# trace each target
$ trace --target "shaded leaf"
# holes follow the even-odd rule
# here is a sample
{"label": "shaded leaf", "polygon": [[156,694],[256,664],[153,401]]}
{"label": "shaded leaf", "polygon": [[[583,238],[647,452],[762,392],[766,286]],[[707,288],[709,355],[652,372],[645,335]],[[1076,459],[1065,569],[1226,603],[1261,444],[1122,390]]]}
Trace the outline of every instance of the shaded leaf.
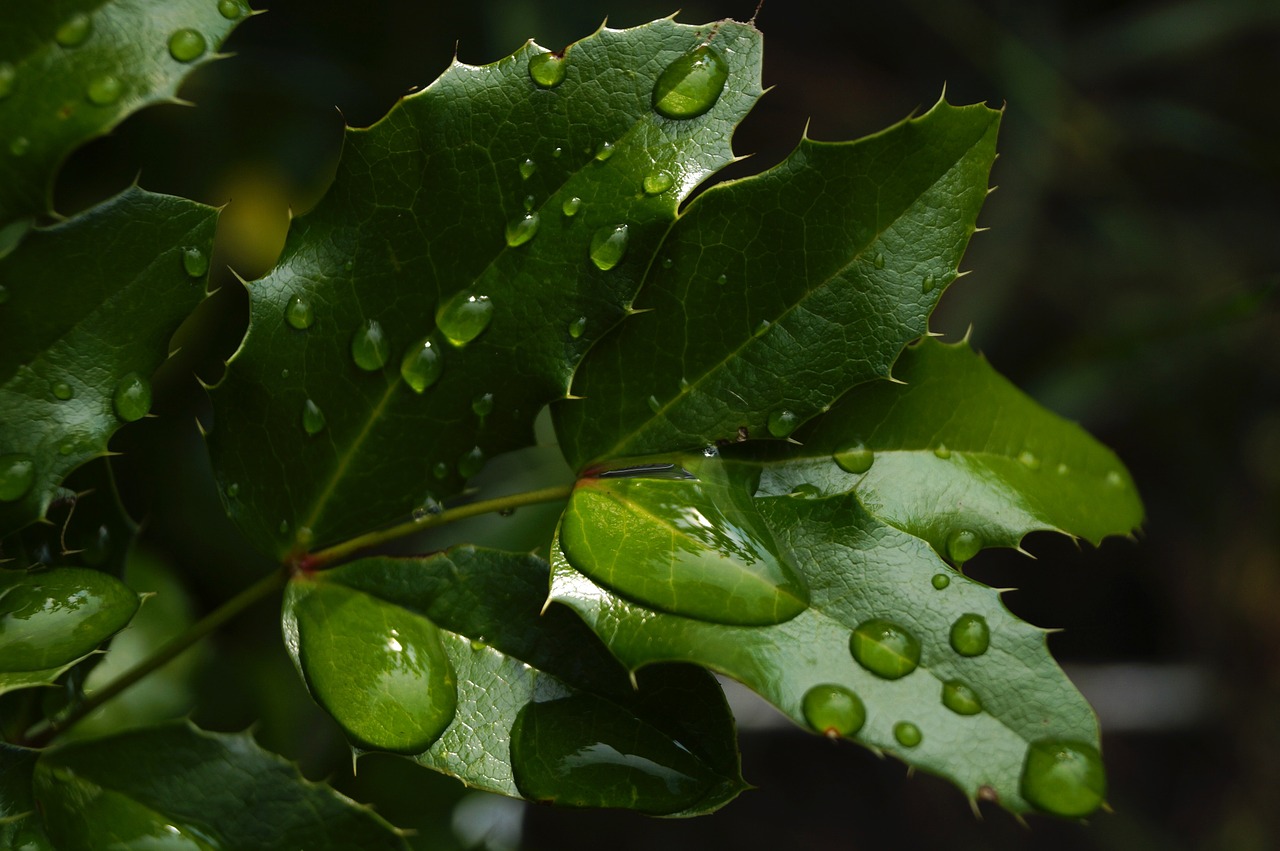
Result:
{"label": "shaded leaf", "polygon": [[38,817],[32,792],[32,779],[39,751],[17,747],[0,742],[0,847],[17,851],[44,851],[53,847],[49,842]]}

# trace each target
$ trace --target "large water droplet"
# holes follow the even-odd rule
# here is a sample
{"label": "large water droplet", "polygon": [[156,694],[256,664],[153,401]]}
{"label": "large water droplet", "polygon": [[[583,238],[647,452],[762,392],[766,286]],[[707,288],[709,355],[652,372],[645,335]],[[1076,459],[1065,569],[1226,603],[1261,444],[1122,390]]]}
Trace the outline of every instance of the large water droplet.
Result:
{"label": "large water droplet", "polygon": [[35,482],[35,463],[29,455],[15,453],[0,456],[0,502],[14,502],[26,495]]}
{"label": "large water droplet", "polygon": [[2,100],[10,95],[13,89],[16,78],[16,69],[10,62],[0,62],[0,100]]}
{"label": "large water droplet", "polygon": [[965,529],[956,529],[949,534],[946,544],[947,555],[956,566],[962,565],[980,552],[982,548],[982,540],[975,532]]}
{"label": "large water droplet", "polygon": [[582,335],[587,324],[587,317],[581,316],[571,322],[569,326],[569,334],[572,339],[579,339]]}
{"label": "large water droplet", "polygon": [[298,330],[306,330],[314,324],[314,312],[309,300],[301,295],[293,295],[285,307],[285,319],[290,326]]}
{"label": "large water droplet", "polygon": [[853,631],[850,641],[850,650],[855,660],[870,672],[886,679],[897,679],[909,674],[917,668],[921,652],[921,645],[918,639],[905,628],[889,620],[877,618],[863,622]]}
{"label": "large water droplet", "polygon": [[401,607],[332,582],[318,581],[292,584],[285,605],[296,620],[298,657],[308,685],[318,702],[331,714],[356,744],[369,748],[400,753],[419,753],[431,745],[452,722],[457,706],[456,676],[437,627],[423,617]]}
{"label": "large water droplet", "polygon": [[437,381],[443,371],[443,362],[439,352],[430,337],[424,337],[406,352],[400,364],[400,373],[405,382],[417,393],[421,393]]}
{"label": "large water droplet", "polygon": [[511,247],[517,247],[530,241],[536,235],[540,221],[538,214],[531,212],[508,224],[506,228],[506,244]]}
{"label": "large water droplet", "polygon": [[528,68],[531,77],[538,86],[544,88],[552,88],[558,85],[564,80],[567,70],[567,66],[564,56],[554,53],[539,53],[530,58]]}
{"label": "large water droplet", "polygon": [[133,422],[142,418],[149,412],[151,405],[151,388],[149,382],[134,372],[129,372],[118,381],[114,392],[113,403],[116,414],[123,422]]}
{"label": "large water droplet", "polygon": [[957,680],[952,680],[944,683],[942,691],[942,703],[950,710],[961,715],[974,715],[982,712],[982,704],[976,692],[966,684]]}
{"label": "large water droplet", "polygon": [[990,631],[986,619],[981,615],[973,613],[966,613],[959,617],[953,624],[950,631],[950,642],[953,649],[960,655],[969,657],[978,656],[986,652],[989,646],[990,638]]}
{"label": "large water droplet", "polygon": [[60,45],[68,48],[77,46],[86,41],[92,30],[92,21],[85,13],[76,13],[55,30],[55,41]]}
{"label": "large water droplet", "polygon": [[937,590],[943,590],[950,585],[951,579],[947,574],[940,573],[934,575],[931,579],[932,586]]}
{"label": "large water droplet", "polygon": [[809,689],[803,697],[802,706],[804,717],[814,730],[830,737],[851,736],[862,728],[866,719],[866,711],[862,700],[851,690],[837,684],[823,684]]}
{"label": "large water droplet", "polygon": [[461,456],[458,462],[457,468],[460,476],[465,479],[469,479],[478,474],[483,468],[487,460],[486,455],[480,447],[476,446]]}
{"label": "large water droplet", "polygon": [[693,118],[706,112],[716,103],[727,81],[729,69],[725,60],[709,44],[702,44],[673,61],[660,75],[654,88],[654,109],[668,118],[679,119]]}
{"label": "large water droplet", "polygon": [[465,346],[486,330],[492,319],[494,306],[488,296],[473,294],[465,291],[457,294],[437,311],[437,325],[452,345],[456,347]]}
{"label": "large water droplet", "polygon": [[663,193],[670,189],[674,183],[674,178],[669,172],[663,171],[654,171],[647,175],[643,180],[643,189],[646,194],[655,196]]}
{"label": "large water droplet", "polygon": [[101,74],[91,80],[86,89],[86,97],[90,103],[99,106],[107,106],[115,103],[120,97],[123,92],[123,84],[119,78],[110,74]]}
{"label": "large water droplet", "polygon": [[491,393],[486,393],[476,396],[472,401],[471,406],[474,414],[479,418],[483,419],[493,412],[494,404],[494,395]]}
{"label": "large water droplet", "polygon": [[923,738],[921,730],[916,724],[910,722],[902,721],[895,724],[893,730],[894,737],[898,743],[905,747],[912,748],[916,747],[921,743]]}
{"label": "large water droplet", "polygon": [[314,401],[308,398],[304,403],[301,420],[304,429],[308,435],[315,435],[322,431],[326,425],[326,419],[322,411]]}
{"label": "large water droplet", "polygon": [[611,142],[605,141],[600,144],[595,154],[595,160],[602,162],[607,160],[615,153],[615,145]]}
{"label": "large water droplet", "polygon": [[833,457],[837,465],[847,472],[857,475],[867,472],[874,463],[874,452],[860,442],[855,442],[848,447],[835,453]]}
{"label": "large water droplet", "polygon": [[787,409],[777,409],[770,413],[767,423],[768,430],[774,438],[786,438],[795,431],[800,421],[798,415]]}
{"label": "large water droplet", "polygon": [[74,394],[73,388],[66,381],[60,381],[53,384],[51,389],[55,398],[61,401],[66,401],[71,399]]}
{"label": "large water droplet", "polygon": [[386,363],[390,350],[390,344],[379,321],[370,319],[360,326],[353,335],[351,343],[351,354],[356,365],[361,369],[370,372],[380,370]]}
{"label": "large water droplet", "polygon": [[565,200],[562,205],[562,212],[567,217],[572,217],[576,215],[581,207],[582,203],[582,198],[574,196]]}
{"label": "large water droplet", "polygon": [[183,249],[182,258],[183,267],[188,276],[196,278],[203,277],[209,270],[209,259],[203,250],[195,246],[189,246]]}
{"label": "large water droplet", "polygon": [[169,39],[168,44],[169,53],[177,61],[186,63],[196,60],[204,54],[207,48],[207,44],[204,36],[194,29],[184,28],[174,32]]}
{"label": "large water droplet", "polygon": [[219,13],[225,18],[231,20],[236,20],[244,14],[244,10],[241,4],[236,0],[219,0],[218,7]]}
{"label": "large water droplet", "polygon": [[1094,812],[1101,804],[1106,794],[1106,778],[1100,754],[1092,745],[1077,741],[1049,739],[1032,743],[1028,750],[1021,777],[1020,790],[1023,797],[1040,809],[1063,817],[1082,817]]}
{"label": "large water droplet", "polygon": [[614,268],[621,260],[625,253],[629,237],[629,230],[627,224],[620,224],[615,226],[602,228],[593,235],[590,247],[590,257],[595,266],[604,271]]}

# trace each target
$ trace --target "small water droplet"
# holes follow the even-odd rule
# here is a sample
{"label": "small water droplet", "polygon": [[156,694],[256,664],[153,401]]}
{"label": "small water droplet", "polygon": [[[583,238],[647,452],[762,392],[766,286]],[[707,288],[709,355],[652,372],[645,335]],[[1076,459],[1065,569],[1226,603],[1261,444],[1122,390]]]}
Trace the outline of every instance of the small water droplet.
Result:
{"label": "small water droplet", "polygon": [[722,273],[717,277],[716,282],[719,286],[723,286],[727,283],[728,279],[727,274]]}
{"label": "small water droplet", "polygon": [[457,294],[437,311],[437,325],[451,344],[457,347],[465,346],[486,330],[492,319],[494,306],[488,296],[469,293],[464,291]]}
{"label": "small water droplet", "polygon": [[857,475],[867,472],[872,466],[874,462],[874,452],[860,442],[855,442],[848,447],[835,453],[833,457],[837,465],[846,472]]}
{"label": "small water droplet", "polygon": [[921,645],[918,639],[905,628],[889,620],[877,618],[863,622],[853,631],[850,641],[850,649],[854,659],[870,672],[886,679],[897,679],[909,674],[917,668],[921,652]]}
{"label": "small water droplet", "polygon": [[981,700],[973,689],[966,684],[958,680],[951,680],[944,683],[942,691],[942,704],[959,715],[976,715],[982,711]]}
{"label": "small water droplet", "polygon": [[669,172],[661,171],[655,171],[645,176],[643,183],[643,189],[646,194],[655,196],[663,193],[670,189],[674,183],[674,178]]}
{"label": "small water droplet", "polygon": [[533,239],[537,232],[539,224],[539,215],[531,212],[508,224],[506,228],[506,244],[511,247],[517,247],[526,243]]}
{"label": "small water droplet", "polygon": [[568,329],[570,337],[574,339],[579,339],[582,335],[585,329],[587,322],[586,316],[581,316],[571,322]]}
{"label": "small water droplet", "polygon": [[60,444],[58,449],[60,456],[70,456],[75,451],[76,447],[75,441],[71,439],[67,439]]}
{"label": "small water droplet", "polygon": [[655,395],[650,395],[647,400],[647,404],[651,411],[656,414],[661,410],[661,404]]}
{"label": "small water droplet", "polygon": [[288,368],[282,368],[281,373],[281,379],[289,379],[290,372]]}
{"label": "small water droplet", "polygon": [[519,164],[518,170],[523,180],[528,180],[535,172],[537,167],[535,161],[531,158],[527,158]]}
{"label": "small water droplet", "polygon": [[1059,463],[1056,468],[1056,472],[1060,475],[1064,475],[1069,474],[1070,470],[1069,466],[1065,463]]}
{"label": "small water droplet", "polygon": [[893,733],[896,741],[901,745],[905,747],[912,748],[917,747],[922,741],[923,737],[919,728],[916,724],[909,722],[903,721],[895,724],[893,729]]}
{"label": "small water droplet", "polygon": [[239,496],[240,486],[238,483],[230,483],[226,489],[226,496],[233,499]]}
{"label": "small water droplet", "polygon": [[30,140],[24,136],[18,136],[11,140],[9,147],[10,153],[16,157],[21,157],[29,150],[30,144]]}
{"label": "small water droplet", "polygon": [[674,264],[673,258],[667,257],[662,260],[662,266],[663,270],[672,268]]}
{"label": "small water droplet", "polygon": [[768,429],[771,435],[776,438],[786,438],[796,429],[800,421],[798,415],[787,409],[777,409],[770,413],[767,424]]}
{"label": "small water droplet", "polygon": [[351,272],[354,267],[353,261],[349,260],[344,263],[344,270],[347,272]]}
{"label": "small water droplet", "polygon": [[557,145],[553,150],[552,155],[554,158],[558,158],[562,156],[563,152],[563,148]]}
{"label": "small water droplet", "polygon": [[225,18],[231,20],[237,19],[243,15],[244,11],[240,3],[235,0],[219,0],[218,5],[218,12]]}
{"label": "small water droplet", "polygon": [[804,717],[814,730],[829,737],[851,736],[861,729],[866,719],[866,709],[861,699],[851,690],[837,684],[822,684],[809,689],[803,697],[802,706]]}
{"label": "small water droplet", "polygon": [[874,268],[879,269],[883,269],[885,264],[885,258],[883,253],[877,253],[874,258],[873,262]]}
{"label": "small water droplet", "polygon": [[471,406],[474,414],[479,418],[483,419],[493,412],[494,404],[494,395],[491,393],[485,393],[475,397],[472,401]]}
{"label": "small water droplet", "polygon": [[593,235],[590,247],[590,257],[595,266],[603,271],[607,271],[615,267],[625,254],[629,237],[629,232],[627,224],[620,224],[615,226],[602,228]]}
{"label": "small water droplet", "polygon": [[981,655],[988,650],[990,639],[990,631],[987,622],[983,616],[975,613],[966,613],[959,617],[953,624],[950,630],[950,643],[955,652],[963,656],[972,657]]}
{"label": "small water droplet", "polygon": [[615,151],[615,145],[611,142],[605,141],[600,144],[595,154],[595,160],[602,162],[607,160],[612,156]]}
{"label": "small water droplet", "polygon": [[183,267],[188,276],[195,278],[203,277],[209,270],[209,260],[206,254],[199,247],[189,246],[183,249],[182,258]]}
{"label": "small water droplet", "polygon": [[8,62],[0,62],[0,100],[2,100],[11,94],[16,77],[16,70],[12,64]]}
{"label": "small water droplet", "polygon": [[1120,488],[1124,486],[1124,477],[1117,471],[1109,471],[1106,476],[1106,482],[1108,486],[1115,488]]}
{"label": "small water droplet", "polygon": [[35,462],[29,455],[17,453],[0,456],[0,502],[14,502],[25,496],[31,489],[35,481]]}
{"label": "small water droplet", "polygon": [[90,103],[99,106],[107,106],[115,103],[120,97],[123,92],[123,84],[119,78],[110,74],[101,74],[91,80],[86,89],[86,96]]}
{"label": "small water droplet", "polygon": [[823,492],[815,485],[811,483],[801,483],[793,487],[788,495],[795,498],[808,499],[812,499],[821,497]]}
{"label": "small water droplet", "polygon": [[1028,749],[1020,781],[1020,790],[1023,797],[1040,809],[1063,817],[1082,817],[1090,814],[1100,806],[1106,794],[1106,778],[1101,758],[1096,748],[1084,742],[1048,739],[1032,743]]}
{"label": "small water droplet", "polygon": [[55,31],[55,41],[60,45],[67,48],[79,46],[89,37],[92,29],[92,23],[88,15],[81,13],[75,13]]}
{"label": "small water droplet", "polygon": [[149,412],[151,405],[151,390],[149,382],[133,371],[120,378],[116,386],[113,398],[114,408],[118,417],[125,422],[133,422],[142,418]]}
{"label": "small water droplet", "polygon": [[940,443],[937,447],[934,448],[933,453],[937,458],[944,460],[951,458],[952,454],[951,450],[943,444]]}
{"label": "small water droplet", "polygon": [[531,193],[523,198],[523,208],[527,213],[532,211],[536,202],[535,198]]}
{"label": "small water droplet", "polygon": [[544,88],[552,88],[558,85],[564,80],[567,70],[567,66],[564,56],[549,52],[534,55],[529,59],[528,69],[531,77],[537,86]]}
{"label": "small water droplet", "polygon": [[478,474],[484,467],[487,459],[482,449],[476,446],[461,456],[458,462],[458,474],[465,479],[469,479]]}
{"label": "small water droplet", "polygon": [[405,382],[417,393],[421,393],[437,381],[443,370],[443,363],[438,350],[429,337],[424,337],[406,352],[400,364],[400,373]]}
{"label": "small water droplet", "polygon": [[946,574],[940,573],[934,575],[931,580],[932,586],[937,590],[943,590],[949,586],[951,581],[950,577]]}
{"label": "small water droplet", "polygon": [[947,555],[956,566],[962,565],[982,550],[982,539],[974,532],[967,529],[955,529],[948,537],[946,543]]}
{"label": "small water droplet", "polygon": [[301,421],[304,429],[308,435],[314,436],[323,430],[326,425],[326,419],[322,411],[314,401],[308,398],[305,402],[303,408]]}
{"label": "small water droplet", "polygon": [[679,381],[679,387],[681,392],[687,391],[690,388],[691,384],[688,379],[682,376]]}
{"label": "small water droplet", "polygon": [[576,215],[581,207],[582,201],[581,197],[574,196],[565,200],[562,205],[562,212],[567,217],[572,217]]}
{"label": "small water droplet", "polygon": [[437,480],[442,480],[448,476],[449,472],[449,467],[447,463],[443,461],[439,461],[433,467],[433,474]]}
{"label": "small water droplet", "polygon": [[185,63],[196,60],[206,52],[207,44],[204,36],[199,32],[189,27],[175,31],[169,38],[168,47],[170,55],[177,61]]}
{"label": "small water droplet", "polygon": [[922,284],[922,291],[927,294],[935,288],[935,278],[933,274],[927,274],[924,278]]}
{"label": "small water droplet", "polygon": [[352,336],[351,347],[352,358],[359,368],[370,372],[380,370],[386,363],[390,350],[390,344],[380,323],[376,320],[370,319],[360,326]]}
{"label": "small water droplet", "polygon": [[1024,450],[1019,454],[1018,459],[1020,463],[1029,469],[1035,471],[1041,469],[1041,461],[1035,454],[1028,450]]}
{"label": "small water droplet", "polygon": [[314,532],[310,527],[302,526],[297,529],[294,537],[296,545],[304,549],[310,546],[314,539]]}
{"label": "small water droplet", "polygon": [[654,107],[657,112],[671,119],[689,119],[705,113],[717,102],[728,78],[729,69],[725,60],[709,44],[702,44],[672,62],[660,75],[654,88]]}
{"label": "small water droplet", "polygon": [[309,329],[314,324],[314,312],[309,300],[299,294],[295,294],[290,299],[285,308],[285,320],[293,328],[299,330]]}
{"label": "small water droplet", "polygon": [[283,518],[277,527],[279,534],[283,535],[288,533],[290,526],[289,522]]}
{"label": "small water droplet", "polygon": [[73,388],[66,382],[60,381],[52,384],[52,392],[55,398],[62,401],[70,400],[74,394]]}

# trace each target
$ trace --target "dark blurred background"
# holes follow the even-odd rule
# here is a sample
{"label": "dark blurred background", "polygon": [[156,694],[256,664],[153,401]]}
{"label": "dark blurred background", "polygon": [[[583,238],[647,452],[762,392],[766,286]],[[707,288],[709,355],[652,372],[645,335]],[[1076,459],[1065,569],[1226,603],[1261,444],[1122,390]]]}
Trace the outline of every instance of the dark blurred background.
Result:
{"label": "dark blurred background", "polygon": [[[277,611],[267,604],[91,720],[98,730],[186,710],[210,728],[242,729],[255,721],[258,739],[417,833],[419,848],[823,848],[1280,849],[1280,138],[1280,1],[1258,0],[845,3],[768,0],[756,20],[766,37],[765,97],[734,137],[737,152],[756,154],[723,176],[751,174],[784,158],[806,126],[817,140],[855,139],[932,105],[945,86],[948,100],[1006,106],[992,194],[963,267],[974,272],[951,287],[932,324],[953,339],[972,327],[972,341],[1012,380],[1052,409],[1081,422],[1127,461],[1147,503],[1148,519],[1137,541],[1111,540],[1096,551],[1047,534],[1025,542],[1037,561],[1006,552],[984,552],[966,571],[996,586],[1020,588],[1005,598],[1018,614],[1040,625],[1065,627],[1050,646],[1101,714],[1113,809],[1083,825],[1033,818],[1028,827],[985,803],[976,814],[953,787],[846,743],[836,744],[791,729],[767,708],[740,696],[745,775],[758,786],[714,816],[685,822],[553,810],[466,791],[457,783],[395,758],[365,758],[355,779],[341,739],[305,695],[280,646]],[[182,93],[198,106],[146,110],[71,159],[57,187],[58,209],[69,213],[112,194],[137,177],[144,187],[223,205],[216,267],[252,279],[270,268],[289,221],[322,197],[339,153],[343,123],[372,124],[408,89],[432,82],[454,55],[475,65],[497,60],[531,37],[555,49],[608,24],[627,27],[672,13],[672,0],[453,3],[255,0],[271,10],[242,24],[224,48],[236,58],[198,70]],[[214,278],[223,286],[178,334],[183,350],[157,382],[157,417],[119,434],[129,506],[147,520],[130,576],[139,589],[164,591],[129,637],[173,633],[269,569],[221,518],[194,418],[211,416],[195,375],[214,382],[243,332],[247,314],[243,290],[222,270]],[[534,547],[550,515],[531,511],[475,532]],[[687,1],[678,19],[694,23],[753,15],[755,0]],[[497,465],[490,477],[557,469],[554,450],[544,446]]]}

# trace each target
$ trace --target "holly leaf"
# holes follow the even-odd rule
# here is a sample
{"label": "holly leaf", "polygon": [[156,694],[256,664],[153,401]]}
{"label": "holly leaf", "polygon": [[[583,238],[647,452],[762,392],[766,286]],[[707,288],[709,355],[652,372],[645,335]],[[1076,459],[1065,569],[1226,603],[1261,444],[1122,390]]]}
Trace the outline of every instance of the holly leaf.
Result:
{"label": "holly leaf", "polygon": [[52,848],[36,813],[36,807],[32,793],[32,779],[39,751],[15,746],[0,741],[0,846],[18,851],[44,851]]}
{"label": "holly leaf", "polygon": [[183,80],[195,68],[217,58],[216,50],[239,21],[251,13],[245,0],[173,0],[164,4],[141,4],[124,0],[70,0],[58,3],[30,3],[11,9],[0,35],[0,209],[0,227],[20,218],[40,217],[52,210],[51,193],[54,177],[64,158],[80,145],[111,130],[133,112],[152,104],[177,101],[176,93]]}
{"label": "holly leaf", "polygon": [[555,404],[557,432],[569,462],[577,468],[623,457],[690,449],[747,436],[785,438],[856,384],[887,376],[904,345],[926,332],[927,317],[956,272],[987,191],[1000,113],[982,106],[956,107],[941,101],[925,114],[853,143],[821,143],[806,138],[784,162],[763,174],[711,188],[687,207],[663,243],[636,305],[650,312],[631,317],[589,354],[573,384],[577,398]]}
{"label": "holly leaf", "polygon": [[276,269],[250,286],[250,330],[213,398],[219,425],[209,447],[229,513],[258,546],[277,555],[352,537],[458,493],[490,456],[532,443],[533,418],[549,401],[566,396],[574,368],[588,348],[625,315],[679,204],[708,174],[732,160],[728,135],[759,95],[760,34],[749,24],[682,25],[668,19],[623,31],[603,29],[557,54],[531,43],[496,64],[476,68],[456,62],[431,86],[404,99],[368,130],[349,130],[334,183],[315,211],[295,221]]}
{"label": "holly leaf", "polygon": [[148,414],[151,402],[150,375],[168,357],[168,339],[204,297],[217,210],[191,201],[150,193],[135,187],[65,223],[31,230],[12,254],[0,260],[0,369],[0,536],[44,518],[65,477],[76,468],[108,452],[108,440],[119,428]]}
{"label": "holly leaf", "polygon": [[293,579],[287,589],[283,616],[287,647],[315,700],[340,723],[357,752],[377,750],[401,753],[483,790],[570,806],[619,807],[660,815],[691,815],[714,811],[742,790],[732,720],[717,683],[706,672],[687,667],[647,670],[634,683],[578,618],[559,606],[541,615],[548,581],[548,563],[533,556],[462,547],[427,558],[367,558],[332,570]]}

